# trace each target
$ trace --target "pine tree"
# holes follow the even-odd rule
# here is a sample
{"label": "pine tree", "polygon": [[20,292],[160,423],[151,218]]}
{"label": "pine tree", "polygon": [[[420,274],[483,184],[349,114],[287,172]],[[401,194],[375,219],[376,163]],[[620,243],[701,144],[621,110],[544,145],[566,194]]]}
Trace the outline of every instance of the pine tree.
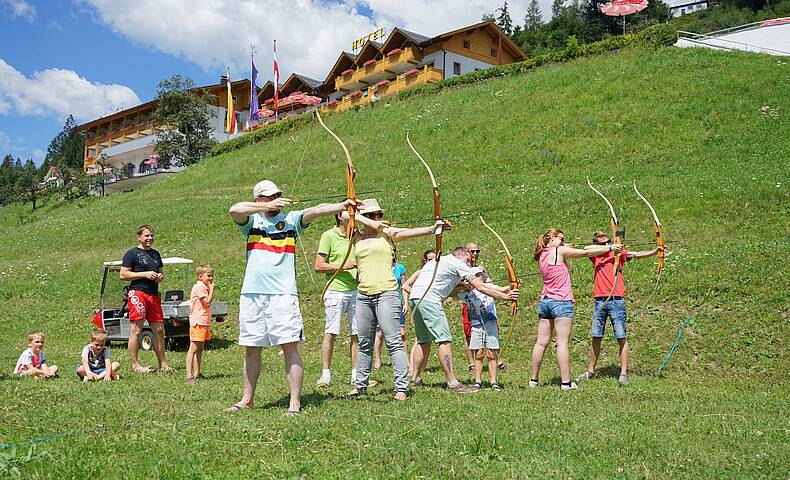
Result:
{"label": "pine tree", "polygon": [[542,16],[538,2],[538,0],[531,0],[526,13],[525,20],[525,30],[538,31],[543,25],[543,21]]}
{"label": "pine tree", "polygon": [[553,0],[552,7],[552,19],[555,19],[561,16],[565,13],[565,0]]}
{"label": "pine tree", "polygon": [[501,30],[509,36],[513,36],[513,27],[512,20],[509,13],[507,0],[505,1],[502,7],[496,10],[499,14],[496,20],[497,25],[499,26]]}

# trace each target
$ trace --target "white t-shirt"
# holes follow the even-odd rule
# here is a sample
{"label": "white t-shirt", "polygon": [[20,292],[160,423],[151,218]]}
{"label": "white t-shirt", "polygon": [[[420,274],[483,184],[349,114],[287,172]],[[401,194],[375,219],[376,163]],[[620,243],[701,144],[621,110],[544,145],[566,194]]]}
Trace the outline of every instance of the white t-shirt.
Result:
{"label": "white t-shirt", "polygon": [[42,364],[46,363],[46,357],[43,351],[40,352],[39,356],[34,355],[32,349],[29,348],[23,351],[18,360],[14,370],[14,374],[20,374],[26,371],[31,367],[39,368]]}
{"label": "white t-shirt", "polygon": [[[488,321],[496,321],[496,311],[494,298],[491,297],[475,289],[459,293],[458,297],[466,303],[467,307],[471,326],[479,326]],[[476,274],[481,274],[483,281],[487,282],[489,279],[487,273],[479,267],[472,267],[472,271]]]}
{"label": "white t-shirt", "polygon": [[[434,281],[430,286],[430,290],[425,296],[423,300],[436,303],[440,303],[449,296],[453,289],[463,280],[471,281],[476,275],[467,264],[453,255],[441,256]],[[422,297],[430,283],[436,264],[436,260],[431,260],[422,268],[417,279],[413,284],[410,299],[418,300]]]}

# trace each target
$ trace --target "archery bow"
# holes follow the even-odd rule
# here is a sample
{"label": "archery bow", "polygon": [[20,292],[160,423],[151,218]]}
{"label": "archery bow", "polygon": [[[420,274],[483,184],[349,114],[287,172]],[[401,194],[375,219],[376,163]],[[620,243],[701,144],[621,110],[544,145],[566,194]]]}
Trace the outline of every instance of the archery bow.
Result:
{"label": "archery bow", "polygon": [[[611,217],[610,221],[613,235],[613,239],[615,243],[624,244],[625,230],[621,228],[614,209],[610,201],[598,190],[593,186],[588,178],[587,180],[588,186],[604,200],[610,209]],[[622,267],[620,264],[620,253],[614,252],[613,273],[613,286],[609,294],[601,306],[594,312],[593,319],[597,319],[597,314],[606,304],[612,297],[617,285],[618,275],[622,271]]]}
{"label": "archery bow", "polygon": [[[412,144],[409,138],[409,134],[407,131],[406,138],[407,142],[411,149],[428,171],[432,184],[434,220],[441,220],[442,218],[440,203],[440,196],[438,187],[433,173],[428,164],[418,152]],[[412,318],[416,313],[417,309],[427,294],[435,279],[438,269],[440,259],[442,252],[442,242],[443,226],[435,227],[435,266],[429,283],[425,291],[422,296],[415,305],[414,309],[412,313]]]}
{"label": "archery bow", "polygon": [[639,191],[634,180],[633,183],[633,187],[636,193],[639,197],[648,207],[651,212],[653,219],[654,227],[656,234],[656,238],[655,243],[657,248],[659,248],[658,257],[657,274],[656,283],[653,291],[645,304],[646,306],[652,300],[658,289],[664,265],[665,249],[666,243],[662,231],[662,225],[653,207],[649,202]]}
{"label": "archery bow", "polygon": [[[481,214],[479,217],[483,225],[490,230],[499,241],[504,249],[505,253],[505,263],[508,274],[508,279],[511,285],[511,289],[520,289],[520,282],[514,268],[513,257],[503,239],[492,227],[487,224]],[[508,331],[502,350],[509,345],[509,341],[515,324],[515,318],[518,311],[518,300],[510,300],[510,306],[511,322]]]}
{"label": "archery bow", "polygon": [[347,224],[346,233],[349,243],[347,250],[342,260],[333,274],[325,285],[321,295],[321,302],[323,303],[325,294],[330,285],[342,270],[352,251],[354,237],[356,230],[355,211],[356,213],[356,196],[354,182],[356,172],[349,152],[346,146],[338,136],[324,124],[318,111],[316,109],[315,114],[322,127],[339,143],[343,150],[346,158],[346,169],[345,173],[347,186],[346,198],[355,202],[347,207],[347,211],[349,215],[349,219]]}

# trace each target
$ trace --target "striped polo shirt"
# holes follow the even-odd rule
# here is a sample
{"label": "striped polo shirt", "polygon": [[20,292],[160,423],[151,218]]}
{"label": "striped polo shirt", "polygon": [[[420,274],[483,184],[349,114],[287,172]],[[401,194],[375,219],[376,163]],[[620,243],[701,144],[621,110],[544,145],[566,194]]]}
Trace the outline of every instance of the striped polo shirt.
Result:
{"label": "striped polo shirt", "polygon": [[302,233],[305,227],[301,223],[303,211],[286,212],[270,218],[262,214],[254,214],[249,216],[246,224],[238,225],[246,239],[246,250],[247,264],[241,294],[297,294],[297,288],[295,270],[295,238]]}

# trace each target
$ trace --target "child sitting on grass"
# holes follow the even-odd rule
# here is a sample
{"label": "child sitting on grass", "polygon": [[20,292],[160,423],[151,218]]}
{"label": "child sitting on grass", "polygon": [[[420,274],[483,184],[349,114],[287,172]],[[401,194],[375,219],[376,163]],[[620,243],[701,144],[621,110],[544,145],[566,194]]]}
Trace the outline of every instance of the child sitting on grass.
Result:
{"label": "child sitting on grass", "polygon": [[36,378],[51,378],[57,376],[58,368],[55,364],[51,366],[46,364],[46,356],[43,350],[45,339],[44,334],[40,332],[35,332],[28,335],[28,347],[20,356],[14,370],[14,374]]}
{"label": "child sitting on grass", "polygon": [[200,365],[205,342],[210,340],[210,320],[211,316],[210,309],[214,291],[214,272],[211,266],[204,264],[197,267],[197,281],[191,290],[189,315],[190,327],[190,347],[186,356],[186,382],[192,384],[199,378],[203,378],[200,373]]}
{"label": "child sitting on grass", "polygon": [[84,381],[110,381],[119,379],[117,373],[120,368],[120,362],[111,362],[110,350],[106,345],[107,333],[103,330],[93,330],[90,336],[90,343],[85,346],[81,353],[81,362],[76,368],[76,374]]}

